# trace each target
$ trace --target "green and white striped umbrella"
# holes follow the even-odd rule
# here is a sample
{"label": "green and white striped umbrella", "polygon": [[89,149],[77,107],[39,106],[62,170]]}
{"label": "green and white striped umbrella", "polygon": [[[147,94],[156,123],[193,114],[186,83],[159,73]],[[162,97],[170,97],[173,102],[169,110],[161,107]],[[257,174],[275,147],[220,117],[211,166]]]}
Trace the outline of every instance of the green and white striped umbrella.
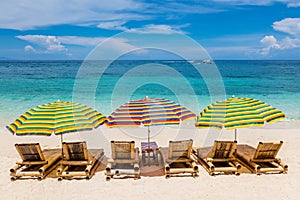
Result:
{"label": "green and white striped umbrella", "polygon": [[285,118],[285,114],[272,106],[262,101],[250,98],[243,98],[233,97],[223,101],[218,101],[213,103],[204,109],[197,117],[196,123],[196,127],[201,128],[213,127],[222,129],[223,128],[230,130],[230,129],[245,128],[253,126],[262,126],[266,123],[272,123],[276,121],[281,120]]}
{"label": "green and white striped umbrella", "polygon": [[101,114],[90,107],[79,103],[69,102],[64,102],[58,101],[42,105],[29,110],[22,115],[9,125],[7,127],[13,134],[20,135],[49,135],[54,134],[58,135],[70,132],[75,132],[79,131],[90,130],[97,127],[101,125],[106,121],[106,117]]}

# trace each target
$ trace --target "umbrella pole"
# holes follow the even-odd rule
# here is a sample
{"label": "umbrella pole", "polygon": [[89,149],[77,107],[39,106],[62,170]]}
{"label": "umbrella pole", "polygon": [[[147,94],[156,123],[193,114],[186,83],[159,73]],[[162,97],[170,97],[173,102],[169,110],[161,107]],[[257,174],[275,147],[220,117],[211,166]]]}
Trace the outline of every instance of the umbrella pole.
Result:
{"label": "umbrella pole", "polygon": [[148,126],[148,154],[147,152],[148,156],[148,163],[150,163],[150,154],[149,156],[150,152],[150,126]]}
{"label": "umbrella pole", "polygon": [[63,134],[61,134],[61,148],[62,158],[62,160],[64,156],[63,149],[63,145],[62,147],[63,141]]}
{"label": "umbrella pole", "polygon": [[61,134],[61,145],[63,142],[63,136],[62,135],[64,134]]}
{"label": "umbrella pole", "polygon": [[[235,129],[234,133],[235,131],[235,138],[234,142],[238,141],[237,140],[237,129]],[[234,155],[236,156],[237,150],[235,147]]]}
{"label": "umbrella pole", "polygon": [[[63,145],[62,147],[63,141],[63,134],[61,134],[61,155],[63,157],[61,157],[63,161],[64,158],[63,147]],[[60,162],[61,170],[63,168],[62,163],[62,161]]]}
{"label": "umbrella pole", "polygon": [[148,125],[148,147],[150,147],[150,129]]}
{"label": "umbrella pole", "polygon": [[235,129],[235,141],[237,141],[237,129]]}

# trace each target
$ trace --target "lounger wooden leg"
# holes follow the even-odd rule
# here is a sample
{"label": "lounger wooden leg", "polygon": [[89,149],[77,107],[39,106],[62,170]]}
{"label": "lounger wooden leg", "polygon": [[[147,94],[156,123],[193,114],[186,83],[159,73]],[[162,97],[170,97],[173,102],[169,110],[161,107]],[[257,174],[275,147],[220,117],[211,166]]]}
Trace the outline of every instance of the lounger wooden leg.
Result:
{"label": "lounger wooden leg", "polygon": [[87,174],[90,174],[91,168],[93,167],[92,163],[91,165],[88,165],[85,170],[86,175]]}
{"label": "lounger wooden leg", "polygon": [[213,163],[208,161],[207,163],[209,167],[209,169],[212,173],[213,171],[214,173],[215,167]]}
{"label": "lounger wooden leg", "polygon": [[278,165],[282,167],[284,171],[282,172],[287,172],[288,170],[288,165],[284,164],[281,160],[282,159],[276,159],[275,161]]}
{"label": "lounger wooden leg", "polygon": [[169,164],[166,164],[165,167],[165,171],[169,172],[170,171],[170,167]]}
{"label": "lounger wooden leg", "polygon": [[[106,168],[106,172],[105,170],[106,175],[109,175],[111,174],[112,164],[113,163],[107,163]],[[110,176],[106,176],[108,177]],[[110,179],[111,178],[109,178],[109,179]]]}
{"label": "lounger wooden leg", "polygon": [[140,170],[139,164],[137,163],[135,163],[134,166],[134,171],[137,172]]}
{"label": "lounger wooden leg", "polygon": [[106,176],[106,181],[110,181],[112,177],[113,179],[113,176],[112,176]]}
{"label": "lounger wooden leg", "polygon": [[12,181],[16,181],[19,177],[13,176],[9,179]]}
{"label": "lounger wooden leg", "polygon": [[199,170],[199,169],[196,163],[195,162],[191,162],[193,163],[191,164],[193,168],[194,172],[198,172]]}
{"label": "lounger wooden leg", "polygon": [[23,166],[18,164],[16,165],[12,168],[10,170],[11,173],[17,173],[15,172]]}

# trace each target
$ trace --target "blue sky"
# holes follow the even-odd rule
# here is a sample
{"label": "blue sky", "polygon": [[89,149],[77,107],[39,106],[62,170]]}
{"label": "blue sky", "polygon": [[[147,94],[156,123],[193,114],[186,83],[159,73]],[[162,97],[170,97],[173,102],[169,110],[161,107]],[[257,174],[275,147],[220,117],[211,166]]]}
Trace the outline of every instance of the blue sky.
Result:
{"label": "blue sky", "polygon": [[[19,0],[1,1],[0,14],[0,59],[39,59],[43,60],[62,59],[84,59],[100,42],[125,31],[146,37],[149,33],[157,35],[156,40],[163,43],[165,38],[174,33],[184,34],[196,41],[206,49],[212,59],[299,59],[300,51],[300,0],[294,0],[180,0],[176,1],[164,0],[160,1],[148,0],[75,0],[64,1],[58,0],[29,0],[25,1]],[[112,45],[117,49],[132,45],[129,38],[116,37]],[[187,48],[178,40],[177,48]]]}

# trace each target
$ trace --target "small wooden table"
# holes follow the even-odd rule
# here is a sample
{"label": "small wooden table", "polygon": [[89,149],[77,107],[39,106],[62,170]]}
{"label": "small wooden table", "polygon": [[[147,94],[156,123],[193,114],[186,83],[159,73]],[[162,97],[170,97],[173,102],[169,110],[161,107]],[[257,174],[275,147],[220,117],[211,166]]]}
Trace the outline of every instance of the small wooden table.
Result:
{"label": "small wooden table", "polygon": [[142,156],[143,165],[159,165],[158,156],[159,150],[158,146],[156,142],[141,142]]}

